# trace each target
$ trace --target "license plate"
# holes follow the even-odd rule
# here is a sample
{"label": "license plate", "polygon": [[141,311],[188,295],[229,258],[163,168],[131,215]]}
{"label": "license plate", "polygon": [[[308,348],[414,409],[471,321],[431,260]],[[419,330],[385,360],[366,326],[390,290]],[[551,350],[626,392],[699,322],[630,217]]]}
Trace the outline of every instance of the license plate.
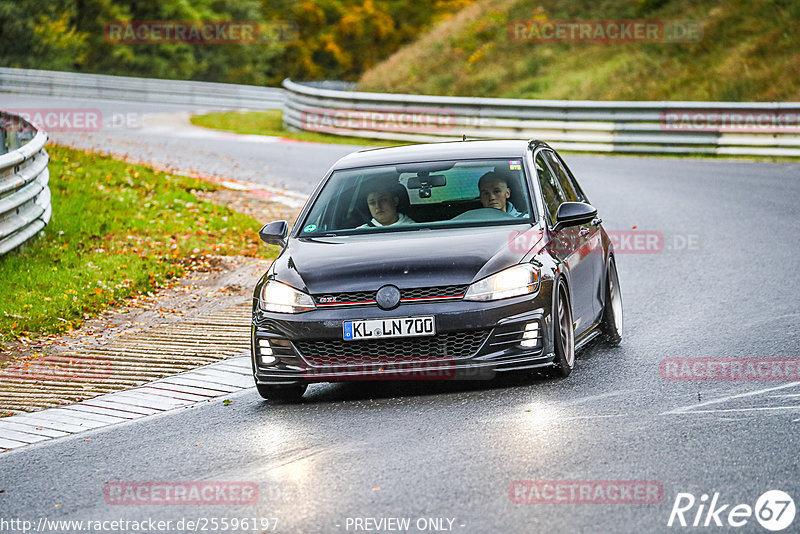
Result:
{"label": "license plate", "polygon": [[344,340],[408,337],[429,336],[435,335],[435,325],[434,316],[417,316],[415,317],[408,317],[384,319],[374,319],[347,321],[343,321],[343,336]]}

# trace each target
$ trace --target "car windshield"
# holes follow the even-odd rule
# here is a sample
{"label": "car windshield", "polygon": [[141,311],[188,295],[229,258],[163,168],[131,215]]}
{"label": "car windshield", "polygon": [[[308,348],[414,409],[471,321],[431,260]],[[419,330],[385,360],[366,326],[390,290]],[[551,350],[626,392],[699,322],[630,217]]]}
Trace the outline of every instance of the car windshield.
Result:
{"label": "car windshield", "polygon": [[493,159],[489,160],[443,161],[369,167],[334,171],[302,223],[301,237],[328,234],[357,234],[390,231],[406,231],[461,226],[480,226],[527,223],[531,213],[528,189],[521,159]]}

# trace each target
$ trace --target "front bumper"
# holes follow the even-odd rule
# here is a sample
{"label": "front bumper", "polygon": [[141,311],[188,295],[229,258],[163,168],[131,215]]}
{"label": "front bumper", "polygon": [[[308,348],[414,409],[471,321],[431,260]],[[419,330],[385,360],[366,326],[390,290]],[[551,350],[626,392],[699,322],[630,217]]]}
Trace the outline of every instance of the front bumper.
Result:
{"label": "front bumper", "polygon": [[[295,315],[264,312],[254,303],[251,339],[251,357],[255,379],[258,384],[281,384],[323,382],[347,380],[398,380],[421,379],[434,380],[489,379],[497,372],[551,366],[553,361],[549,296],[541,291],[535,297],[525,296],[491,302],[449,301],[401,305],[390,311],[382,310],[376,306],[319,309]],[[385,338],[374,341],[343,341],[343,320],[385,319],[433,314],[436,322],[436,336],[425,338]],[[522,345],[527,326],[531,330],[534,323],[537,327],[536,345],[529,339]]]}

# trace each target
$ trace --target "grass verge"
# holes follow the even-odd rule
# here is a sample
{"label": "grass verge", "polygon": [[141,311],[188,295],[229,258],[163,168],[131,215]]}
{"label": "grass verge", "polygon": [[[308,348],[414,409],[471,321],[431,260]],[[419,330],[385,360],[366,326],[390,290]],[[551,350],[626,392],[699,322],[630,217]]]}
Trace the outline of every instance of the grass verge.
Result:
{"label": "grass verge", "polygon": [[302,132],[290,131],[283,126],[282,110],[271,110],[260,112],[229,112],[200,115],[190,117],[193,125],[235,133],[274,136],[303,141],[338,144],[381,147],[398,146],[408,143],[342,136],[313,132]]}
{"label": "grass verge", "polygon": [[[359,90],[398,93],[544,99],[591,100],[785,102],[796,101],[800,92],[800,35],[796,26],[800,16],[800,3],[782,0],[710,2],[682,0],[569,1],[549,0],[533,3],[526,0],[485,0],[470,5],[364,73],[359,82]],[[541,38],[531,21],[540,23],[566,21],[592,23],[603,20],[661,22],[664,26],[663,39],[646,42],[622,39],[603,41]],[[668,28],[685,30],[683,40]]]}
{"label": "grass verge", "polygon": [[216,190],[216,185],[199,180],[169,174],[141,165],[130,164],[114,158],[56,146],[48,147],[53,216],[43,235],[0,259],[0,350],[4,342],[71,330],[106,307],[119,303],[124,298],[152,291],[191,270],[203,268],[209,255],[242,255],[254,257],[268,257],[278,250],[261,246],[258,236],[259,222],[222,206],[199,200],[193,192]]}

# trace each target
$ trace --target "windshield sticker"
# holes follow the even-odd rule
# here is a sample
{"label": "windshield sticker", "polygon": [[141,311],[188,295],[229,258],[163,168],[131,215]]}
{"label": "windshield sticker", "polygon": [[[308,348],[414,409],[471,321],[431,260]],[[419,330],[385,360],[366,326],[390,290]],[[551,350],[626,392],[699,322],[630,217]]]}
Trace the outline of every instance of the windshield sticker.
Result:
{"label": "windshield sticker", "polygon": [[315,231],[317,229],[317,225],[313,224],[309,224],[311,225],[307,225],[303,230],[303,232],[307,232],[306,233]]}
{"label": "windshield sticker", "polygon": [[509,161],[509,170],[521,170],[521,161],[519,160],[513,160]]}

